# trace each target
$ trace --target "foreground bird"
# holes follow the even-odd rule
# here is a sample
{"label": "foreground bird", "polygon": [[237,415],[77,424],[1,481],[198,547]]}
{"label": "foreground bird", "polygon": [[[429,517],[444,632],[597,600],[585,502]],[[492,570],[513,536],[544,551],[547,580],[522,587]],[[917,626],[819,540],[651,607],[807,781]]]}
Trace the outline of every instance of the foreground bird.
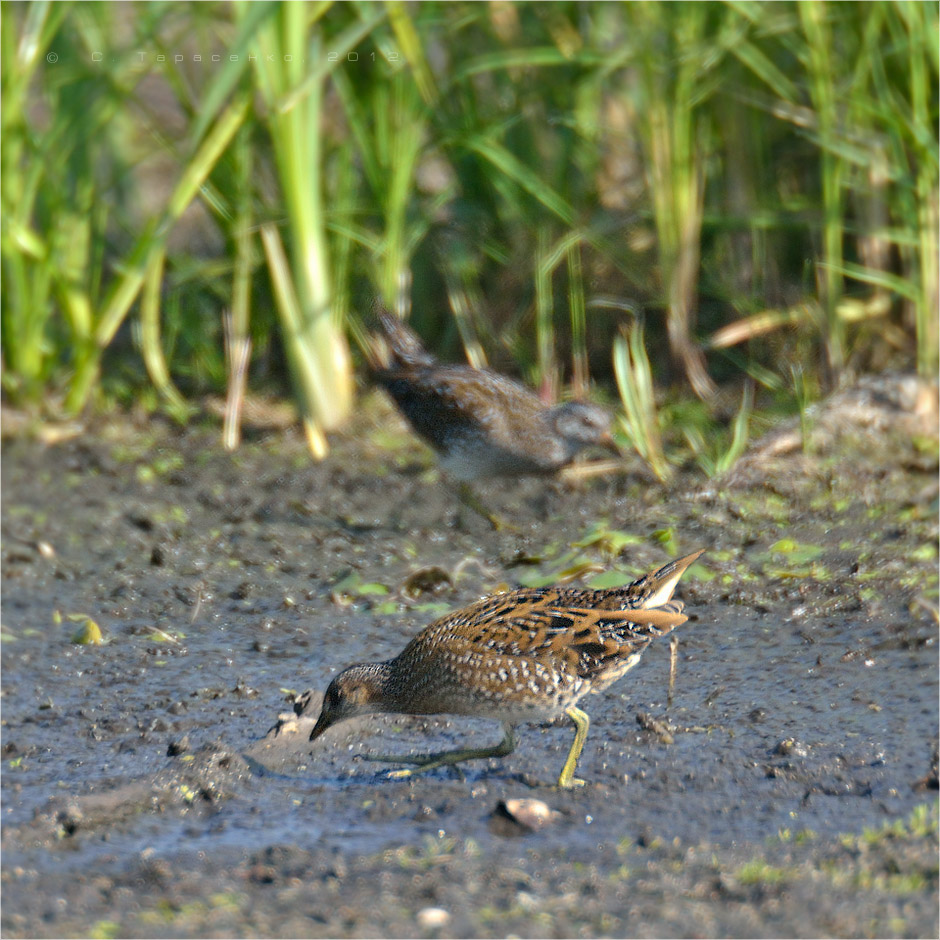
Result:
{"label": "foreground bird", "polygon": [[529,388],[493,371],[440,363],[424,348],[416,334],[391,312],[379,307],[376,312],[383,331],[386,351],[375,371],[375,380],[387,390],[415,431],[438,452],[443,471],[457,483],[460,499],[500,529],[501,520],[487,512],[473,495],[468,483],[478,478],[553,473],[570,463],[579,451],[594,444],[616,450],[610,432],[610,416],[602,407],[577,400],[548,408]]}
{"label": "foreground bird", "polygon": [[416,764],[419,768],[397,771],[394,776],[404,776],[472,759],[508,756],[515,748],[513,728],[520,721],[545,720],[563,713],[572,719],[577,732],[558,780],[560,789],[582,784],[573,774],[589,729],[589,716],[576,705],[585,694],[603,691],[637,664],[648,644],[686,621],[682,602],[670,599],[682,574],[705,550],[677,559],[625,587],[600,590],[569,588],[524,589],[489,597],[434,622],[415,637],[396,658],[388,662],[353,665],[340,673],[330,684],[310,740],[318,739],[330,726],[354,716],[376,712],[418,715],[453,714],[497,719],[503,723],[504,739],[496,747],[458,750],[413,757],[377,757],[372,759]]}

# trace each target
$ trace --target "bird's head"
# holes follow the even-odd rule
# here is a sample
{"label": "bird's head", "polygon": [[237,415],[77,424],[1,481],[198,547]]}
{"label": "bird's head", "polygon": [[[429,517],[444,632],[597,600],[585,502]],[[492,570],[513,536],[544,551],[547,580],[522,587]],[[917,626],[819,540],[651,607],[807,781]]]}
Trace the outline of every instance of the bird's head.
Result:
{"label": "bird's head", "polygon": [[381,700],[387,668],[386,664],[376,663],[351,666],[336,676],[330,684],[324,696],[321,712],[308,740],[313,741],[325,732],[331,726],[358,715],[373,713],[382,709],[376,706]]}
{"label": "bird's head", "polygon": [[566,442],[572,456],[582,449],[589,446],[602,446],[616,453],[619,452],[613,440],[610,429],[611,416],[604,408],[588,402],[572,401],[558,406],[554,411],[554,424],[557,431]]}

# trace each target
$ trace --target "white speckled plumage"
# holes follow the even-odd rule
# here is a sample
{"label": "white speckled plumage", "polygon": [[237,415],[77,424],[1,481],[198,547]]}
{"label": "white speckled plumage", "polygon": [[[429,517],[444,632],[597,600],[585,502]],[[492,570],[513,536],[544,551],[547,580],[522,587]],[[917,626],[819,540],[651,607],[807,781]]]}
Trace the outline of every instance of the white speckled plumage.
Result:
{"label": "white speckled plumage", "polygon": [[506,740],[496,749],[431,756],[433,760],[416,759],[426,768],[492,753],[506,754],[515,723],[568,714],[579,729],[558,785],[572,786],[574,765],[587,731],[587,716],[575,706],[587,694],[602,691],[636,665],[648,644],[686,621],[682,602],[670,599],[680,577],[702,551],[677,559],[625,587],[597,591],[573,588],[524,589],[486,598],[446,616],[425,628],[392,661],[351,666],[332,680],[310,739],[315,740],[330,726],[354,715],[384,712],[420,715],[451,714],[498,719],[506,729]]}

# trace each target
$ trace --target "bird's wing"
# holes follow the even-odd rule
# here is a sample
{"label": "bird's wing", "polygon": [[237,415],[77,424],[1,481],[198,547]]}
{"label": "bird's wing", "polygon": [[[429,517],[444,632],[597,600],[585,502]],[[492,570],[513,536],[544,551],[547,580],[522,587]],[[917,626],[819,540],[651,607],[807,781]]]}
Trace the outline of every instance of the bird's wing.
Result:
{"label": "bird's wing", "polygon": [[478,370],[465,366],[443,366],[433,369],[400,370],[390,369],[377,377],[404,409],[412,404],[446,415],[449,422],[478,427],[490,433],[498,432],[500,422],[505,422],[508,415],[518,415],[524,420],[531,414],[538,414],[543,407],[537,397],[530,391],[512,380],[487,370]]}
{"label": "bird's wing", "polygon": [[613,661],[637,655],[656,637],[664,635],[687,620],[680,601],[670,601],[654,609],[607,610],[570,605],[571,598],[579,600],[604,592],[572,591],[553,589],[525,589],[486,599],[445,617],[428,627],[422,635],[431,634],[455,656],[496,655],[536,660],[553,669],[584,678],[601,671]]}

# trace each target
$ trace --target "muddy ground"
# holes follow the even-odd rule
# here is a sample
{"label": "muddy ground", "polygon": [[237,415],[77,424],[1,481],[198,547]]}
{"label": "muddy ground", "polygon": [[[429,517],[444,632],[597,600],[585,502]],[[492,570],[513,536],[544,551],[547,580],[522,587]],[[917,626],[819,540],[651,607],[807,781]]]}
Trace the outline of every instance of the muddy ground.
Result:
{"label": "muddy ground", "polygon": [[[217,426],[180,429],[153,417],[102,419],[55,443],[19,432],[3,448],[2,936],[937,936],[937,442],[889,421],[876,428],[835,420],[836,435],[813,441],[812,453],[773,447],[755,452],[720,482],[688,467],[663,489],[629,456],[618,472],[568,482],[525,480],[477,487],[488,504],[515,521],[519,532],[494,532],[476,516],[461,518],[430,457],[377,397],[355,429],[334,439],[330,457],[315,465],[293,432],[254,433],[233,456],[221,450]],[[565,793],[552,788],[573,736],[567,723],[521,726],[515,754],[399,781],[364,756],[496,742],[494,723],[444,718],[371,717],[340,724],[311,746],[306,737],[329,678],[351,662],[389,658],[434,617],[501,587],[560,578],[624,580],[699,546],[709,550],[678,590],[693,616],[679,631],[677,682],[668,700],[668,643],[650,648],[639,667],[604,693],[583,701],[593,723],[578,771],[588,785]],[[541,829],[506,813],[507,801],[539,799],[554,813]],[[89,618],[102,629],[103,645],[76,644]]]}

